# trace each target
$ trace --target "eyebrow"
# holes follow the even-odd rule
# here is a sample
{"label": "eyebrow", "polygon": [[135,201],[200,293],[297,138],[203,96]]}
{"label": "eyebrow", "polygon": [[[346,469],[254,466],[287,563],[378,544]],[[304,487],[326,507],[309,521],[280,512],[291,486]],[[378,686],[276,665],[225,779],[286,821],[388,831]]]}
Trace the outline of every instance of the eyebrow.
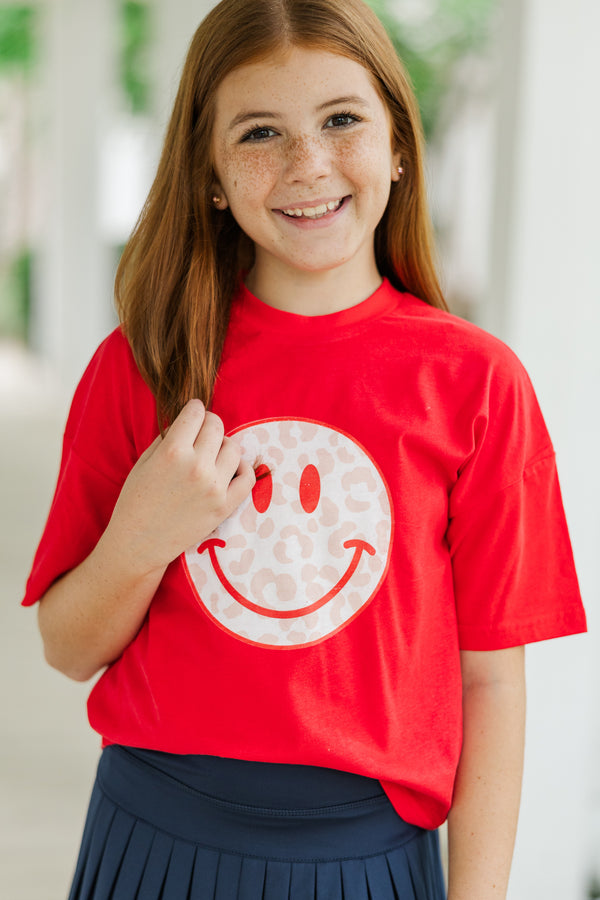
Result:
{"label": "eyebrow", "polygon": [[247,113],[243,112],[234,117],[229,126],[230,130],[241,124],[251,120],[262,119],[274,119],[279,117],[274,113],[266,111],[252,111]]}
{"label": "eyebrow", "polygon": [[365,99],[357,95],[351,95],[349,96],[343,96],[321,104],[317,109],[317,111],[322,111],[331,106],[344,105],[359,105],[365,107],[369,105]]}
{"label": "eyebrow", "polygon": [[[252,120],[267,119],[271,120],[280,118],[280,114],[269,111],[252,111],[246,112],[242,111],[229,123],[229,131],[240,125]],[[334,106],[345,105],[358,105],[366,108],[369,105],[367,101],[359,96],[355,95],[350,95],[336,98],[325,102],[317,107],[316,111],[320,112]]]}

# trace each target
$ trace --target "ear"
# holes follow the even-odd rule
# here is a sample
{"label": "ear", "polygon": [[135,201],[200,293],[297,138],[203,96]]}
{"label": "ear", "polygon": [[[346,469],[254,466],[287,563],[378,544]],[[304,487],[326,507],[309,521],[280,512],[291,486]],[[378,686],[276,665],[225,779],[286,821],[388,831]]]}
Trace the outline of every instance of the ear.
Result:
{"label": "ear", "polygon": [[216,183],[211,186],[211,203],[214,208],[219,211],[223,211],[227,209],[229,205],[225,193],[219,184]]}
{"label": "ear", "polygon": [[403,173],[401,160],[401,156],[399,152],[394,152],[392,159],[392,171],[391,176],[392,182],[396,182],[400,181]]}

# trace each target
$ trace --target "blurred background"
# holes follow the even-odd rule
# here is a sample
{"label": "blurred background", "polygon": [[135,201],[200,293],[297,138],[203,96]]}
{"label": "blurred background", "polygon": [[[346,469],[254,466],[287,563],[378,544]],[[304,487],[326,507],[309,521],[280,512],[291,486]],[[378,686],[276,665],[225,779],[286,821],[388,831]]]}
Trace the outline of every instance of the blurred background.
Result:
{"label": "blurred background", "polygon": [[[453,310],[498,335],[518,353],[531,374],[556,447],[564,496],[591,633],[528,649],[529,713],[523,805],[509,898],[513,900],[583,900],[600,896],[600,480],[597,457],[600,434],[600,279],[600,115],[599,0],[371,0],[407,63],[421,105],[428,144],[429,183],[445,288]],[[7,900],[59,900],[67,894],[99,747],[87,724],[84,705],[90,686],[72,683],[44,665],[33,612],[19,609],[24,582],[51,498],[70,395],[92,351],[115,323],[111,285],[120,253],[149,188],[185,51],[195,27],[213,4],[204,0],[41,0],[22,4],[0,1],[0,557],[2,593],[0,597],[0,891]]]}

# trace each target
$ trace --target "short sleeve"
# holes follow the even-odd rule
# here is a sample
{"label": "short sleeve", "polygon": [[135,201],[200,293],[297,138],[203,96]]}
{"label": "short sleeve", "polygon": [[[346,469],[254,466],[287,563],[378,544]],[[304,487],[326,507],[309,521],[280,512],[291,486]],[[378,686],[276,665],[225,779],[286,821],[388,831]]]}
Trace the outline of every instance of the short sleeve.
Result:
{"label": "short sleeve", "polygon": [[587,630],[564,512],[553,449],[532,385],[526,372],[508,348],[503,348],[486,370],[471,418],[472,450],[462,466],[450,495],[448,541],[451,556],[460,647],[465,650],[495,650]]}
{"label": "short sleeve", "polygon": [[158,432],[153,396],[137,371],[129,345],[120,330],[116,330],[99,347],[87,368],[75,392],[64,433],[62,454],[57,484],[47,520],[33,563],[22,605],[31,605],[41,598],[54,581],[83,561],[93,549],[108,524],[123,483],[133,465]]}

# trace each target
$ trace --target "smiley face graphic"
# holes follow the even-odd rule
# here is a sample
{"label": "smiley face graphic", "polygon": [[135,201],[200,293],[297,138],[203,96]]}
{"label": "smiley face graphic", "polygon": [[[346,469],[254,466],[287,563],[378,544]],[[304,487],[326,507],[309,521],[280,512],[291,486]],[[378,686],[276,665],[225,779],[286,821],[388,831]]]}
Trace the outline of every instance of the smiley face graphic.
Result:
{"label": "smiley face graphic", "polygon": [[243,458],[255,465],[259,460],[258,479],[251,495],[207,538],[184,553],[184,563],[198,602],[218,626],[245,642],[270,647],[298,647],[318,643],[342,629],[363,610],[375,594],[387,571],[392,539],[392,515],[388,488],[375,462],[352,437],[329,426],[305,419],[269,419],[243,426],[230,435],[240,442]]}

